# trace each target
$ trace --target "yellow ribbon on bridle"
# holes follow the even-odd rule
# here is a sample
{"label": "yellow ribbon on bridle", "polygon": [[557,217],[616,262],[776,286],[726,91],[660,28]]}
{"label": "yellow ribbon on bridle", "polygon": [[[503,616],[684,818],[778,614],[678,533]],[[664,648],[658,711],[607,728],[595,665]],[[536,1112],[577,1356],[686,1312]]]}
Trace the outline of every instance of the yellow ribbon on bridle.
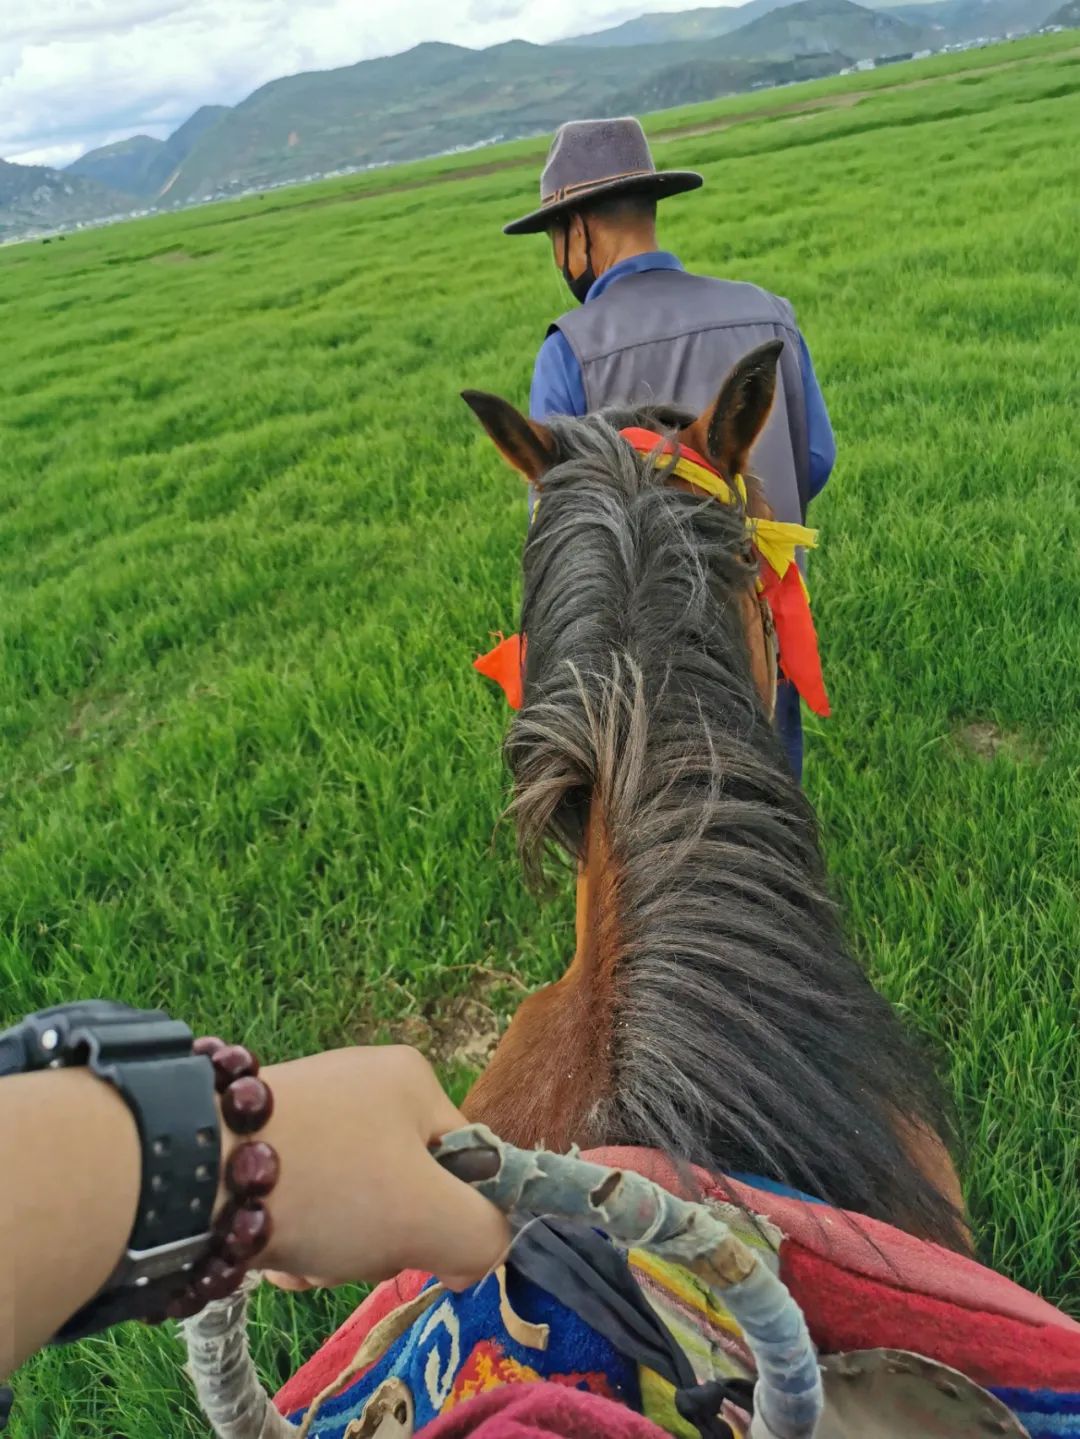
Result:
{"label": "yellow ribbon on bridle", "polygon": [[[800,524],[746,515],[746,528],[754,547],[782,580],[790,565],[796,562],[796,548],[817,548],[819,531]],[[733,476],[734,491],[727,481],[713,469],[682,453],[670,472],[728,505],[739,501],[745,509],[748,502],[747,487],[743,475]]]}

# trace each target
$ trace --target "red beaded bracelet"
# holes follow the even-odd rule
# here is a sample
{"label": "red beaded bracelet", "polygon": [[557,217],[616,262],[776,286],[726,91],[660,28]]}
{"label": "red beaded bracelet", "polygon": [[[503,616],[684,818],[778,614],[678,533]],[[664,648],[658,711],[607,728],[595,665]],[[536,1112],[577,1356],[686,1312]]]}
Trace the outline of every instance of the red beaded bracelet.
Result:
{"label": "red beaded bracelet", "polygon": [[[275,1148],[263,1141],[249,1139],[233,1151],[225,1168],[224,1181],[229,1198],[213,1224],[213,1251],[195,1266],[180,1289],[166,1304],[165,1317],[180,1319],[192,1317],[211,1301],[223,1298],[236,1290],[252,1262],[268,1243],[272,1232],[271,1216],[263,1202],[279,1180],[280,1164]],[[212,1036],[195,1040],[192,1052],[210,1058],[224,1121],[231,1131],[246,1138],[266,1126],[273,1112],[273,1096],[265,1081],[259,1078],[259,1062],[246,1047],[228,1044]]]}

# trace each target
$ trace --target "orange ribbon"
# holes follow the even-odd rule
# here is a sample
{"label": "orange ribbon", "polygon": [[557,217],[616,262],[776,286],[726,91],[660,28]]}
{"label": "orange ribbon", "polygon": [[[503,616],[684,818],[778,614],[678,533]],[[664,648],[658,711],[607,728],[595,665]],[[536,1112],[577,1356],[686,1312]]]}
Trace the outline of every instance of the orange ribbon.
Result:
{"label": "orange ribbon", "polygon": [[523,702],[523,672],[525,647],[517,633],[504,638],[499,631],[499,644],[489,652],[474,661],[473,668],[479,673],[499,685],[512,709],[519,710]]}
{"label": "orange ribbon", "polygon": [[815,713],[826,718],[830,716],[831,709],[824,682],[816,634],[805,584],[796,563],[791,563],[782,578],[763,557],[760,561],[760,591],[770,609],[776,637],[780,670],[784,677],[791,681],[802,698]]}
{"label": "orange ribbon", "polygon": [[677,454],[680,459],[685,459],[705,470],[715,477],[719,478],[718,472],[710,462],[689,446],[675,441],[645,428],[629,427],[620,431],[621,437],[625,439],[637,453],[647,456],[657,453],[668,455]]}

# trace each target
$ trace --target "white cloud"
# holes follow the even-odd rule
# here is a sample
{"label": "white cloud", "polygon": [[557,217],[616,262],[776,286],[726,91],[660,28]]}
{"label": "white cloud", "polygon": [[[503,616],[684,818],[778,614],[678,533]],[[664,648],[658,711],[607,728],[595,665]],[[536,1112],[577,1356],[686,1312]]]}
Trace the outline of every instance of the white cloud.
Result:
{"label": "white cloud", "polygon": [[[46,145],[39,149],[21,150],[16,154],[11,154],[10,159],[20,164],[31,166],[46,166],[54,168],[62,168],[72,163],[85,153],[86,146],[80,139],[66,144]],[[127,137],[122,134],[112,134],[102,138],[100,143],[107,144]]]}
{"label": "white cloud", "polygon": [[696,0],[423,0],[0,0],[0,156],[26,163],[66,164],[85,150],[139,132],[164,138],[203,103],[233,104],[270,79],[304,70],[329,68],[404,49],[426,39],[480,47],[519,37],[541,43],[617,23],[643,11],[688,9]]}

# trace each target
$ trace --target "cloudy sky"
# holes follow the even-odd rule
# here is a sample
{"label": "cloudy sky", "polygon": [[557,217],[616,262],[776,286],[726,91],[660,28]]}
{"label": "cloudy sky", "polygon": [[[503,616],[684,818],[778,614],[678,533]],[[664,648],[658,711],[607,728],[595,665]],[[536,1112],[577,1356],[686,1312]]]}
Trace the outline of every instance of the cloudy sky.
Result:
{"label": "cloudy sky", "polygon": [[269,79],[307,69],[328,68],[402,50],[420,41],[434,39],[478,47],[516,38],[544,42],[616,23],[640,12],[689,8],[699,0],[447,0],[0,0],[0,157],[25,163],[63,165],[90,148],[139,132],[164,138],[203,103],[235,103]]}

